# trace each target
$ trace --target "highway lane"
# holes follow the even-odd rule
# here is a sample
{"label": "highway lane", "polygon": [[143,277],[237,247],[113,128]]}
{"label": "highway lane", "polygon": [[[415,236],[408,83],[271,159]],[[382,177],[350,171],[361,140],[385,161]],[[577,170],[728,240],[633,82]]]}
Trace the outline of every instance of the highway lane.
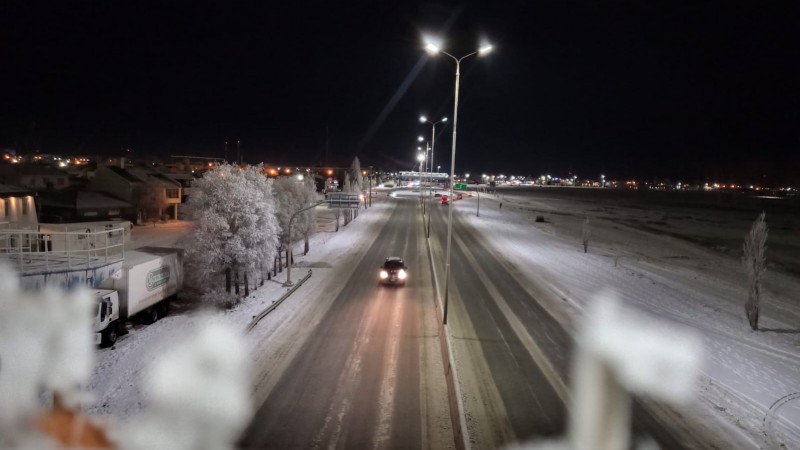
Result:
{"label": "highway lane", "polygon": [[[475,448],[495,448],[513,442],[564,434],[566,426],[570,358],[573,342],[571,336],[537,299],[524,267],[516,267],[490,246],[459,212],[454,211],[448,327],[460,362],[457,362],[467,416],[471,422],[467,426]],[[634,434],[644,433],[653,437],[664,449],[706,448],[703,438],[691,426],[668,417],[673,423],[667,423],[636,401],[634,409]],[[444,289],[444,268],[447,228],[447,206],[435,204],[433,208],[431,243],[440,289]],[[660,410],[662,416],[670,415],[670,411]]]}
{"label": "highway lane", "polygon": [[[478,235],[455,212],[451,258],[451,277],[448,314],[448,325],[461,361],[459,368],[468,416],[472,422],[468,426],[476,448],[496,448],[502,445],[536,436],[541,437],[563,434],[565,427],[565,388],[559,372],[566,364],[567,359],[558,357],[559,367],[555,369],[549,354],[544,357],[538,343],[545,342],[548,349],[569,347],[569,336],[530,295],[497,254],[483,243]],[[446,243],[447,206],[435,204],[433,208],[432,242],[441,290],[444,286],[444,251]]]}
{"label": "highway lane", "polygon": [[[425,247],[418,202],[411,198],[397,198],[390,216],[378,225],[381,229],[376,240],[363,255],[356,255],[357,266],[349,279],[334,280],[327,291],[339,293],[297,354],[288,364],[258,410],[240,442],[241,448],[329,448],[452,448],[454,440],[449,425],[449,409],[436,325],[428,259]],[[395,288],[378,286],[377,270],[386,257],[392,255],[404,256],[411,272],[406,287]]]}

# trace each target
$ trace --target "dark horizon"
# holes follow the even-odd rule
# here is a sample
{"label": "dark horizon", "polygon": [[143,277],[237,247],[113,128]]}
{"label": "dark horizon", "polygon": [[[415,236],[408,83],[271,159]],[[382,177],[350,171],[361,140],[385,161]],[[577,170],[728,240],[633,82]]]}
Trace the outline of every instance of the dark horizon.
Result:
{"label": "dark horizon", "polygon": [[461,66],[456,172],[527,175],[575,173],[584,177],[704,180],[751,182],[775,185],[800,182],[798,71],[797,9],[790,1],[761,4],[680,1],[633,4],[622,2],[551,2],[538,4],[418,3],[286,5],[173,2],[87,2],[73,4],[14,2],[7,6],[2,29],[3,85],[0,146],[19,150],[92,155],[171,155],[223,156],[224,141],[229,140],[229,157],[234,156],[239,138],[245,162],[302,165],[348,165],[356,155],[364,165],[407,170],[415,164],[416,136],[430,136],[430,127],[418,123],[419,114],[451,118],[446,127],[437,127],[436,164],[449,169],[455,64],[445,56],[430,57],[423,52],[422,33],[442,35],[447,51],[459,57],[474,50],[486,38],[496,47],[490,55],[465,59]]}

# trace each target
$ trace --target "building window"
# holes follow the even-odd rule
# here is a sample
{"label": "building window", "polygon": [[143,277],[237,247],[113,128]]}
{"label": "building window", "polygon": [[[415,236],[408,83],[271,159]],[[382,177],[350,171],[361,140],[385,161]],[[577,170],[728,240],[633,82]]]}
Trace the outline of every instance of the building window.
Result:
{"label": "building window", "polygon": [[166,189],[166,194],[167,198],[172,199],[178,199],[179,197],[179,192],[180,190],[176,188],[172,188],[170,189]]}

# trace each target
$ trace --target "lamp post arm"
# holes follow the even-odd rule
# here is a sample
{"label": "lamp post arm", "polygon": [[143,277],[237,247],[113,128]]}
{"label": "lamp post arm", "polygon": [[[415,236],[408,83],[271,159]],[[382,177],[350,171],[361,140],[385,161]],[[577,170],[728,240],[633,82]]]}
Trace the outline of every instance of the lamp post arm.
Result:
{"label": "lamp post arm", "polygon": [[291,280],[291,266],[293,261],[291,247],[292,246],[291,237],[292,224],[296,217],[301,213],[320,205],[326,201],[324,200],[313,203],[310,205],[295,212],[290,218],[288,229],[288,250],[289,248],[287,259],[287,279],[283,286],[290,286],[293,284]]}

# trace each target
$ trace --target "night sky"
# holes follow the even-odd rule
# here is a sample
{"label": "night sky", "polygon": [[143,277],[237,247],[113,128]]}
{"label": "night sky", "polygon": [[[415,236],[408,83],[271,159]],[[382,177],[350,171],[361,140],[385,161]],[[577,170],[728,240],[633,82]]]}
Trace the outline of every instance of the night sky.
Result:
{"label": "night sky", "polygon": [[491,54],[462,61],[456,171],[527,175],[575,173],[583,177],[696,180],[785,183],[800,181],[800,8],[797,1],[502,1],[466,3],[348,2],[121,1],[5,1],[0,8],[0,147],[23,151],[93,155],[180,155],[222,156],[225,141],[229,140],[229,156],[235,156],[235,140],[240,139],[244,161],[287,165],[347,165],[357,155],[365,166],[409,170],[414,163],[418,134],[430,135],[430,127],[418,123],[419,114],[451,118],[447,127],[437,127],[436,164],[449,169],[455,63],[444,55],[429,57],[423,50],[422,34],[441,36],[444,49],[457,57],[472,52],[485,40],[496,47]]}

